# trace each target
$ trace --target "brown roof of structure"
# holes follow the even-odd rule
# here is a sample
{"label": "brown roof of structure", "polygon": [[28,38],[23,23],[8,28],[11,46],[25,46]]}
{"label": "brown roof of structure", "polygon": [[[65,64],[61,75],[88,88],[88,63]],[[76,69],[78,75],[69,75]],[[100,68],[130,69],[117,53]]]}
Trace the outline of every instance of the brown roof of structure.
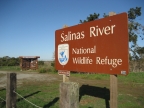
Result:
{"label": "brown roof of structure", "polygon": [[19,56],[19,58],[40,58],[40,56]]}

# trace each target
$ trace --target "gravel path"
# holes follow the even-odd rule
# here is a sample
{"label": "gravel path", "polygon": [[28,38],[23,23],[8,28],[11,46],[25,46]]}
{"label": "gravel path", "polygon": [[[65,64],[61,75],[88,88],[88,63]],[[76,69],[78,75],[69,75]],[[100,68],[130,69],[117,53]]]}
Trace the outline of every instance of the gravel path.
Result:
{"label": "gravel path", "polygon": [[[53,81],[60,80],[59,77],[55,77],[52,75],[46,74],[42,74],[34,72],[18,72],[17,75],[17,82],[18,86],[20,83],[21,85],[23,81],[31,80],[36,81],[50,81],[48,82]],[[0,87],[6,86],[6,76],[7,72],[5,71],[0,71]]]}

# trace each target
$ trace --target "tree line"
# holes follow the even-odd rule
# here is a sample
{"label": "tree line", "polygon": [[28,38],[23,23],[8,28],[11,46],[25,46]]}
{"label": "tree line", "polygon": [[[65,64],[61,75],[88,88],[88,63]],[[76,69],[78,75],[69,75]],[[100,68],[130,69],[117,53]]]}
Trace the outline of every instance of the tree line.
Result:
{"label": "tree line", "polygon": [[17,56],[17,58],[13,57],[5,56],[4,57],[0,57],[0,66],[19,66],[20,60]]}
{"label": "tree line", "polygon": [[[0,57],[0,66],[19,66],[20,64],[20,58],[19,57],[15,57],[3,56],[5,57]],[[38,65],[44,65],[44,61],[38,61]]]}

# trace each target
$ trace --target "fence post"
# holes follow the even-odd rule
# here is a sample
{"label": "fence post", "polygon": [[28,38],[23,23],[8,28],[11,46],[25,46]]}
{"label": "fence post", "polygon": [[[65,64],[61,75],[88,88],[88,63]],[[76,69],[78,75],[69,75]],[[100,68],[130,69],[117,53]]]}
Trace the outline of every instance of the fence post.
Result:
{"label": "fence post", "polygon": [[60,83],[60,108],[79,108],[79,84],[75,82],[63,82],[65,83]]}
{"label": "fence post", "polygon": [[6,94],[6,108],[16,108],[16,94],[12,91],[16,91],[16,73],[7,73],[7,81]]}

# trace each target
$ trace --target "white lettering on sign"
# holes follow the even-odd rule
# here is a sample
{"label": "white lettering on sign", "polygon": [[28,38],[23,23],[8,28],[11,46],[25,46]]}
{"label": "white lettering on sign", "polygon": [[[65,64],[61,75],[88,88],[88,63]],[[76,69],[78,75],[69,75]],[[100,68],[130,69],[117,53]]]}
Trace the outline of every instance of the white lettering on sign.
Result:
{"label": "white lettering on sign", "polygon": [[105,34],[106,35],[113,34],[114,33],[114,29],[115,25],[110,25],[112,26],[108,26],[101,28],[97,27],[99,26],[94,26],[90,27],[90,37],[95,36],[93,37]]}
{"label": "white lettering on sign", "polygon": [[71,58],[73,59],[73,63],[76,64],[92,64],[93,60],[88,57],[79,57],[75,58]]}
{"label": "white lettering on sign", "polygon": [[[114,33],[114,27],[115,29],[116,25],[107,26],[103,27],[102,28],[98,27],[98,25],[94,26],[93,26],[89,28],[90,32],[90,37],[95,37],[101,35],[99,36],[105,35],[109,35]],[[69,31],[66,33],[64,33],[64,30],[61,34],[61,42],[69,41],[74,40],[84,39],[85,37],[84,31],[78,32],[73,32]]]}
{"label": "white lettering on sign", "polygon": [[62,33],[61,34],[61,38],[62,38],[61,42],[73,40],[83,39],[85,37],[84,32],[84,31],[73,33],[71,31],[67,31],[69,32],[65,34],[64,32]]}
{"label": "white lettering on sign", "polygon": [[96,53],[96,46],[95,46],[91,48],[82,48],[84,47],[78,48],[72,48],[72,54],[85,54],[92,53]]}
{"label": "white lettering on sign", "polygon": [[96,57],[96,64],[105,65],[112,65],[113,68],[115,68],[119,65],[122,65],[122,59],[109,59],[107,56],[103,59],[99,58],[101,57]]}

